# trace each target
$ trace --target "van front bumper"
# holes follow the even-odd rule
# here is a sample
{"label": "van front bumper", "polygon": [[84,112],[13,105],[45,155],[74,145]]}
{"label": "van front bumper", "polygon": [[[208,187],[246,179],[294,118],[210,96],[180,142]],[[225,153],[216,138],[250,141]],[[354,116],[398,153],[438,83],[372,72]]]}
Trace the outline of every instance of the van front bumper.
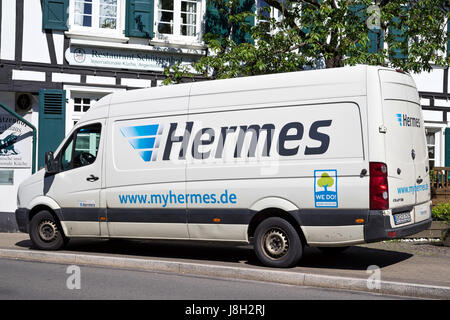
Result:
{"label": "van front bumper", "polygon": [[407,236],[413,235],[418,233],[429,228],[432,222],[432,218],[427,219],[420,222],[394,228],[391,227],[390,217],[383,215],[381,211],[370,211],[369,216],[368,222],[364,226],[364,239],[366,243],[375,242],[391,239],[403,238]]}
{"label": "van front bumper", "polygon": [[19,231],[22,232],[28,233],[28,229],[29,221],[28,216],[29,218],[29,209],[23,208],[18,208],[15,212],[16,221],[18,226]]}

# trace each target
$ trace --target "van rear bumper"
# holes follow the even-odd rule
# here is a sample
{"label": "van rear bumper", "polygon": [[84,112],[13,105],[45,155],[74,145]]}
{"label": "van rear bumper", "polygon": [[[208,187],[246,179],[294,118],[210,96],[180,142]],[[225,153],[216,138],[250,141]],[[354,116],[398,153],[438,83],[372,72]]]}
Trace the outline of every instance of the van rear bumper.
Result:
{"label": "van rear bumper", "polygon": [[418,233],[429,228],[432,222],[432,218],[418,222],[418,223],[411,224],[401,227],[391,228],[390,216],[384,216],[381,211],[370,211],[369,216],[369,220],[364,226],[364,239],[366,243],[375,242],[391,239],[401,238]]}

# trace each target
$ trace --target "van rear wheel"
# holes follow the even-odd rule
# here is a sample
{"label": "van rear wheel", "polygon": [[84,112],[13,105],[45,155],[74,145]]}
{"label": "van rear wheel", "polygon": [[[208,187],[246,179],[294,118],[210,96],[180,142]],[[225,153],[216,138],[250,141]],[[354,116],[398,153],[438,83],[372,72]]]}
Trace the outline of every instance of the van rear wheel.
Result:
{"label": "van rear wheel", "polygon": [[265,220],[259,224],[255,231],[255,236],[254,249],[256,254],[259,259],[265,266],[285,268],[295,266],[299,259],[301,258],[303,250],[303,246],[299,236],[296,230],[290,223],[283,219],[278,217],[272,217]]}
{"label": "van rear wheel", "polygon": [[64,235],[61,227],[59,223],[53,216],[49,211],[43,210],[38,213],[31,219],[29,232],[30,238],[32,242],[38,249],[45,250],[56,250],[60,249],[65,246],[68,240]]}

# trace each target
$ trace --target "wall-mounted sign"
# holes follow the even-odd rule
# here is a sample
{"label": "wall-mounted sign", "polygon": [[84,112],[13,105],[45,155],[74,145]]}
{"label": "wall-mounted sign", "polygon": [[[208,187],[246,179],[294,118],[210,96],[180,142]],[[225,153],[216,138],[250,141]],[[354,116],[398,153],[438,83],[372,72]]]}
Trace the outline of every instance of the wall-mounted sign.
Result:
{"label": "wall-mounted sign", "polygon": [[24,168],[31,167],[32,154],[32,130],[27,125],[10,114],[2,113],[0,112],[0,168]]}
{"label": "wall-mounted sign", "polygon": [[150,51],[132,51],[106,48],[84,47],[69,47],[65,53],[65,57],[69,64],[73,65],[93,67],[99,67],[125,69],[141,70],[148,71],[163,71],[164,69],[177,63],[181,63],[183,65],[188,65],[195,60],[195,57],[191,55],[184,55],[177,53]]}

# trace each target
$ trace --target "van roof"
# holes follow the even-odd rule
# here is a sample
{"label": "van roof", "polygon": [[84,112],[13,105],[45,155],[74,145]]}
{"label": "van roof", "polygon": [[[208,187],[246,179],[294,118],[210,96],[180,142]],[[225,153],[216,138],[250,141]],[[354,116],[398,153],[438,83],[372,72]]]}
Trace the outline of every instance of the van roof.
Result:
{"label": "van roof", "polygon": [[[190,97],[189,102],[189,109],[219,108],[238,103],[243,105],[272,102],[270,100],[281,102],[291,100],[310,100],[325,99],[335,97],[345,97],[366,95],[367,70],[393,69],[376,66],[358,65],[356,66],[303,71],[226,79],[210,81],[204,81],[167,86],[140,89],[114,93],[102,99],[83,117],[82,121],[98,118],[102,112],[106,118],[109,110],[109,116],[116,116],[133,114],[130,103],[146,104],[146,113],[161,112],[163,108],[165,112],[174,112],[187,108],[182,101],[186,101],[186,97]],[[164,103],[164,107],[158,108],[159,102],[171,99],[171,103]],[[150,102],[154,108],[148,108]],[[235,94],[240,91],[240,95]],[[126,109],[122,105],[127,105]]]}

